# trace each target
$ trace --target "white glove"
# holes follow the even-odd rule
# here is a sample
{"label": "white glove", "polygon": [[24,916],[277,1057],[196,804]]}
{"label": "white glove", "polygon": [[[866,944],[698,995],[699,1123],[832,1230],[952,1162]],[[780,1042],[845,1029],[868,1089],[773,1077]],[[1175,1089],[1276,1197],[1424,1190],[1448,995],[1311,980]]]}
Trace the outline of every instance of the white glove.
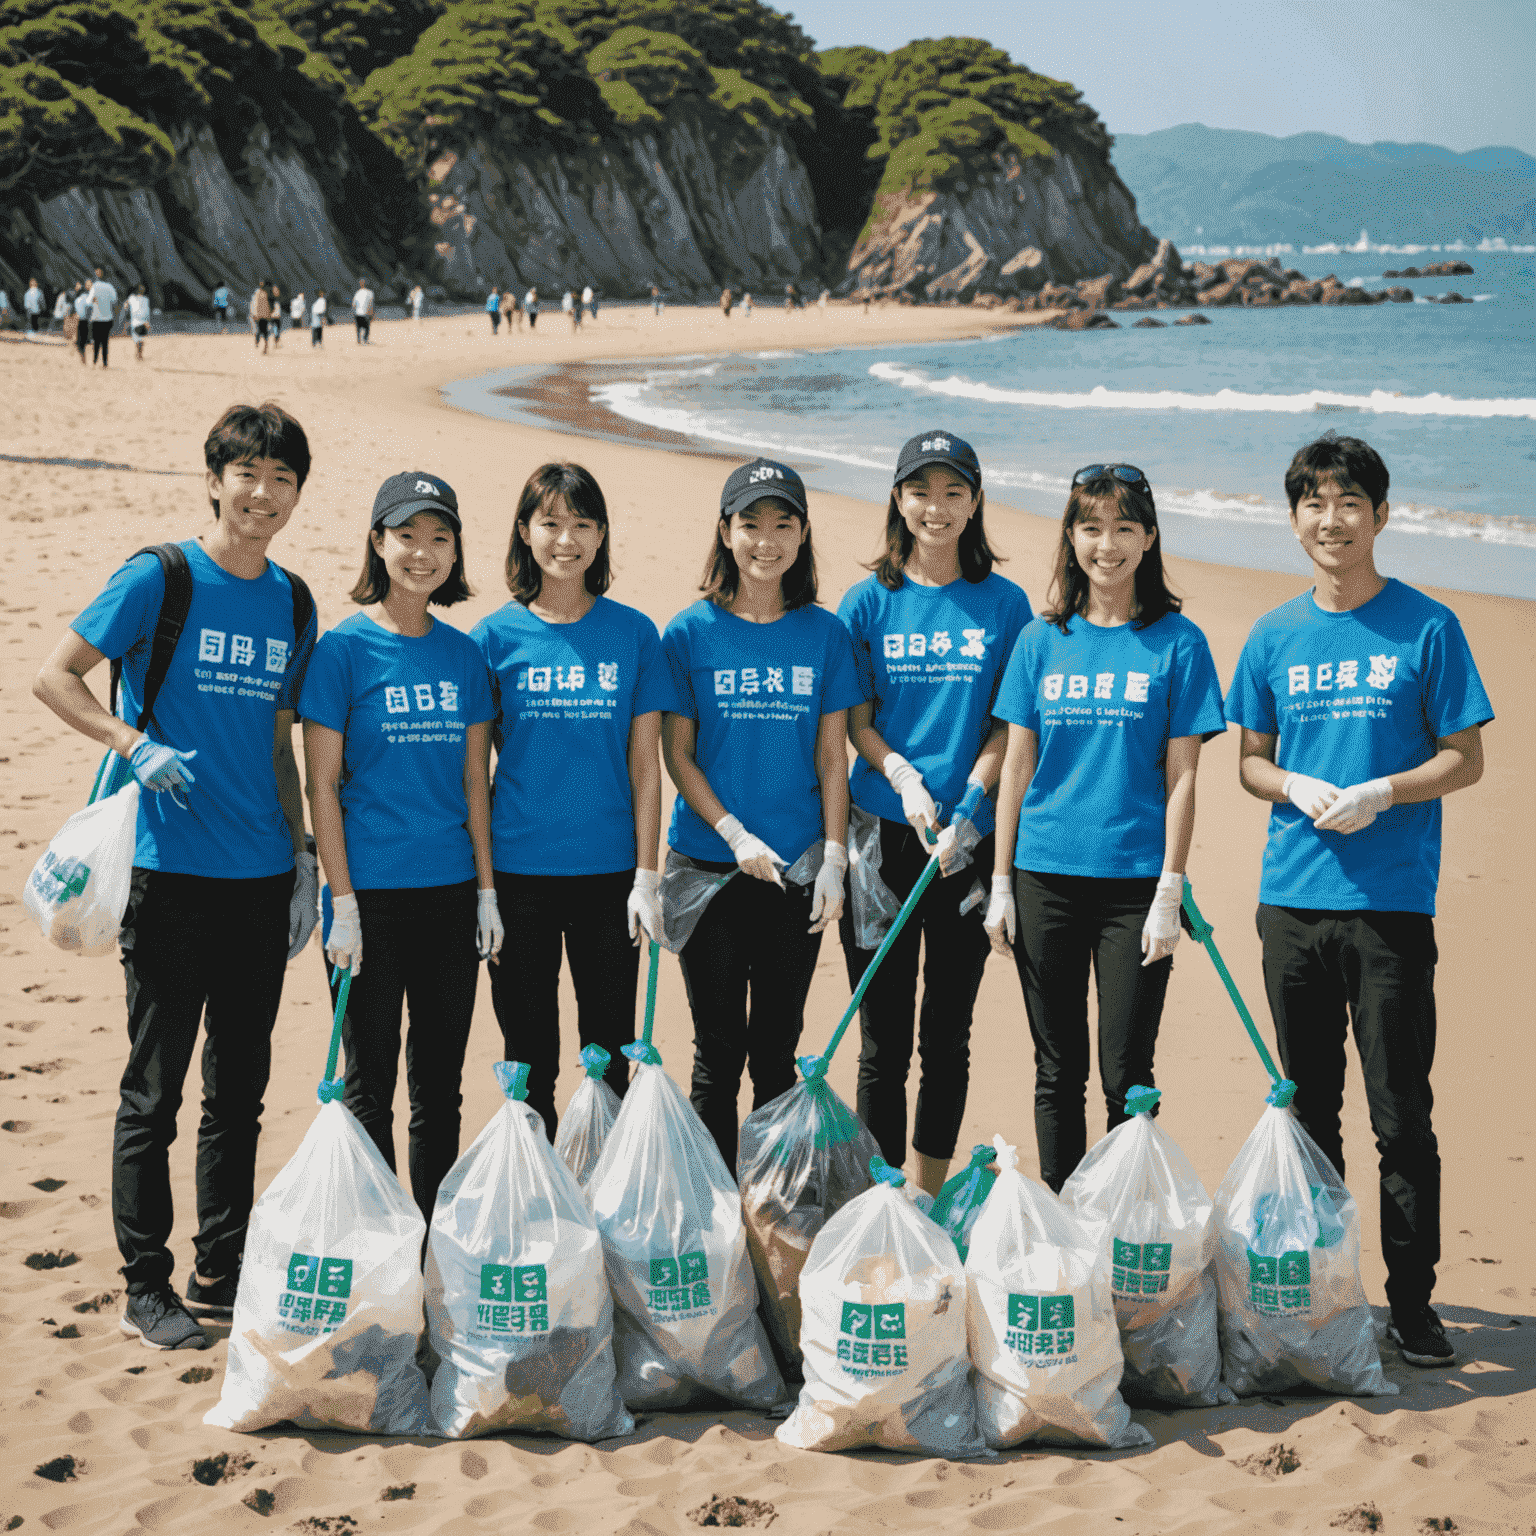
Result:
{"label": "white glove", "polygon": [[984,925],[994,950],[1000,954],[1010,954],[1015,937],[1017,920],[1016,907],[1011,876],[993,874],[991,881],[991,890]]}
{"label": "white glove", "polygon": [[920,772],[898,753],[893,751],[887,754],[883,764],[883,771],[891,785],[901,797],[903,813],[908,822],[920,833],[937,828],[937,812],[935,803],[924,784]]}
{"label": "white glove", "polygon": [[143,787],[158,792],[185,790],[195,782],[195,776],[186,765],[189,760],[197,755],[196,750],[185,752],[154,741],[145,734],[141,734],[126,760]]}
{"label": "white glove", "polygon": [[1371,825],[1379,814],[1392,806],[1394,797],[1393,787],[1389,779],[1381,778],[1344,788],[1324,814],[1316,819],[1316,829],[1348,835]]}
{"label": "white glove", "polygon": [[1295,806],[1311,819],[1315,821],[1331,806],[1340,793],[1337,787],[1328,782],[1296,773],[1288,773],[1282,783],[1282,792]]}
{"label": "white glove", "polygon": [[1157,888],[1143,926],[1141,941],[1142,951],[1146,957],[1142,963],[1144,968],[1172,955],[1180,936],[1181,928],[1179,916],[1184,882],[1184,873],[1163,872],[1159,877]]}
{"label": "white glove", "polygon": [[841,916],[844,904],[844,876],[849,861],[845,845],[828,839],[824,845],[823,863],[815,879],[810,916],[812,920],[808,932],[819,933],[837,922]]}
{"label": "white glove", "polygon": [[494,888],[484,888],[478,890],[476,935],[478,952],[481,959],[496,961],[505,936],[504,926],[499,915],[498,899]]}
{"label": "white glove", "polygon": [[783,889],[783,882],[778,871],[786,866],[786,861],[764,842],[746,830],[738,818],[728,813],[715,824],[715,830],[729,845],[742,871],[752,877],[773,883]]}
{"label": "white glove", "polygon": [[333,896],[333,917],[325,949],[327,957],[334,966],[350,970],[354,978],[360,973],[363,948],[359,907],[354,893],[343,896]]}
{"label": "white glove", "polygon": [[318,922],[318,895],[319,881],[316,854],[305,851],[297,854],[295,860],[295,877],[289,912],[288,945],[287,959],[291,961],[299,954],[308,942]]}
{"label": "white glove", "polygon": [[660,943],[662,935],[662,907],[659,893],[660,875],[657,871],[637,868],[626,908],[629,934],[635,946],[640,946],[642,930],[646,939]]}

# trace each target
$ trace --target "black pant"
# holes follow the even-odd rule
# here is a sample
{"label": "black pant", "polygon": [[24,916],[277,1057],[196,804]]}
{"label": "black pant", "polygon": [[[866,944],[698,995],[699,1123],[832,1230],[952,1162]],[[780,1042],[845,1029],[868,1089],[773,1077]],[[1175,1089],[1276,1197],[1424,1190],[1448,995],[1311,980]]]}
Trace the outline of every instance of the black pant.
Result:
{"label": "black pant", "polygon": [[[990,871],[993,845],[990,836],[977,847],[974,864],[950,877],[935,876],[872,981],[860,1009],[861,1041],[857,1096],[858,1114],[878,1142],[885,1161],[898,1168],[905,1162],[907,1147],[907,1087],[916,1018],[920,1076],[912,1145],[920,1154],[946,1160],[955,1150],[968,1093],[969,1041],[974,1005],[990,947],[984,927],[985,901],[963,916],[958,909],[980,871]],[[911,826],[881,818],[881,879],[904,902],[932,854]],[[856,987],[876,952],[855,946],[851,906],[845,908],[840,930],[851,990]],[[924,992],[920,1014],[915,1007],[920,943]]]}
{"label": "black pant", "polygon": [[500,317],[499,312],[491,311],[487,311],[492,328],[493,335],[498,334],[499,330]]}
{"label": "black pant", "polygon": [[502,1031],[506,1058],[530,1064],[527,1103],[541,1114],[552,1141],[557,1125],[554,1091],[560,1064],[558,985],[563,948],[569,961],[577,1002],[577,1030],[581,1047],[595,1042],[613,1057],[604,1079],[621,1097],[628,1084],[628,1061],[620,1051],[635,1038],[635,1005],[640,951],[629,938],[625,905],[635,877],[631,871],[573,876],[525,875],[496,871],[495,882],[506,937],[498,963],[490,967],[493,1006]]}
{"label": "black pant", "polygon": [[1432,918],[1419,913],[1313,910],[1260,905],[1257,915],[1266,987],[1284,1072],[1298,1084],[1292,1106],[1299,1120],[1343,1178],[1345,1170],[1340,1123],[1345,1071],[1345,1035],[1353,1028],[1379,1159],[1381,1244],[1387,1269],[1386,1296],[1394,1310],[1413,1310],[1428,1303],[1440,1254],[1440,1160],[1431,1118],[1433,1096],[1429,1080],[1436,1043],[1436,1010],[1433,987],[1437,953]]}
{"label": "black pant", "polygon": [[93,319],[90,323],[90,332],[92,347],[92,363],[100,362],[104,367],[108,365],[109,343],[113,322]]}
{"label": "black pant", "polygon": [[[679,957],[694,1027],[695,1050],[690,1099],[734,1174],[737,1148],[737,1102],[743,1068],[750,1073],[755,1109],[790,1089],[796,1080],[795,1051],[803,1026],[803,1012],[823,935],[808,933],[813,888],[787,883],[785,889],[739,872],[712,898]],[[703,865],[724,872],[735,865]]]}
{"label": "black pant", "polygon": [[142,1292],[169,1280],[175,1266],[167,1245],[174,1219],[168,1159],[200,1020],[206,1029],[201,1060],[203,1100],[196,1159],[198,1233],[194,1243],[196,1269],[208,1279],[233,1274],[242,1252],[253,1197],[254,1165],[263,1096],[270,1070],[270,1038],[282,993],[293,873],[254,879],[222,879],[134,868],[121,937],[128,1015],[129,1056],[122,1075],[113,1146],[112,1203],[115,1233],[130,1293]]}
{"label": "black pant", "polygon": [[1128,1119],[1123,1100],[1133,1085],[1154,1086],[1153,1058],[1172,959],[1144,967],[1140,935],[1157,886],[1156,877],[1112,879],[1017,871],[1013,872],[1018,925],[1014,952],[1035,1049],[1035,1122],[1042,1181],[1058,1193],[1086,1151],[1086,1089],[1089,1072],[1087,989],[1091,962],[1097,995],[1099,1076],[1106,1106],[1106,1133]]}
{"label": "black pant", "polygon": [[323,345],[323,326],[317,325],[311,327],[311,331],[312,347]]}
{"label": "black pant", "polygon": [[392,1113],[401,1051],[402,1006],[410,1010],[405,1051],[410,1110],[408,1164],[412,1194],[429,1224],[439,1183],[458,1156],[462,1068],[473,1012],[480,963],[476,943],[476,882],[471,880],[449,886],[356,891],[363,942],[363,965],[351,986],[342,1030],[345,1055],[345,1102],[393,1170],[396,1166]]}
{"label": "black pant", "polygon": [[371,316],[358,315],[354,314],[356,336],[356,340],[360,344],[368,341],[371,324]]}

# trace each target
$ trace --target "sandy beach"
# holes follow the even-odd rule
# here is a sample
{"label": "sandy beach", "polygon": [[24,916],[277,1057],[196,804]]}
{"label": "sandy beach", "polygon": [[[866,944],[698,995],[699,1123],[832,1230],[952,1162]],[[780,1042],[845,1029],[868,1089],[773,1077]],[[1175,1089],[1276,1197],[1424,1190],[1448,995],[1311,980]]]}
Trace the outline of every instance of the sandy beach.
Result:
{"label": "sandy beach", "polygon": [[[1499,718],[1487,733],[1484,781],[1447,801],[1439,909],[1437,1128],[1444,1160],[1444,1250],[1436,1301],[1460,1355],[1454,1368],[1418,1372],[1382,1351],[1397,1397],[1349,1400],[1295,1394],[1191,1412],[1136,1411],[1157,1442],[1143,1453],[1023,1449],[977,1465],[867,1452],[837,1457],[790,1451],[754,1413],[648,1415],[631,1438],[594,1447],[518,1436],[460,1443],[275,1432],[246,1437],[202,1426],[223,1378],[225,1327],[206,1353],[151,1354],[118,1332],[122,1285],[107,1207],[111,1129],[124,1044],[123,976],[112,959],[73,959],[44,943],[19,903],[26,874],[60,823],[86,800],[98,752],[29,696],[36,665],[124,556],[144,544],[198,533],[209,518],[201,471],[204,434],[226,404],[277,399],[306,426],[315,462],[296,514],[270,553],[310,581],[325,627],[346,617],[374,490],[387,474],[417,468],[445,476],[461,499],[472,601],[450,612],[463,628],[501,604],[510,512],[528,471],[550,458],[578,458],[603,484],[613,521],[614,597],[664,622],[693,599],[727,466],[715,457],[492,420],[443,405],[440,387],[499,368],[798,346],[832,347],[942,339],[1039,318],[938,309],[832,309],[824,313],[611,310],[574,336],[562,316],[493,340],[482,316],[375,323],[368,348],[337,324],[317,352],[301,330],[264,357],[245,336],[150,336],[143,364],[118,340],[109,371],[81,367],[72,348],[2,338],[0,470],[11,569],[0,613],[4,666],[0,880],[0,1341],[0,1528],[124,1536],[263,1531],[674,1535],[713,1494],[770,1502],[775,1532],[1086,1530],[1150,1533],[1349,1530],[1536,1532],[1536,1156],[1529,957],[1536,816],[1530,789],[1536,610],[1518,600],[1432,590],[1459,613]],[[1213,1191],[1260,1112],[1267,1081],[1211,965],[1186,938],[1175,961],[1158,1056],[1162,1120]],[[1269,1039],[1253,922],[1266,809],[1237,785],[1235,732],[1205,749],[1190,879],[1229,964]],[[1030,1042],[1014,970],[993,958],[979,1000],[962,1150],[1001,1131],[1035,1173]],[[311,1120],[330,1027],[318,940],[289,967],[258,1161],[258,1193],[290,1156]],[[1308,584],[1300,550],[1286,575],[1172,559],[1171,578],[1209,638],[1225,686],[1252,620]],[[888,482],[872,475],[867,500],[811,495],[823,601],[832,607],[875,549]],[[1344,1122],[1350,1181],[1363,1209],[1364,1283],[1383,1320],[1372,1135],[1353,1063]],[[988,532],[1034,605],[1044,598],[1055,524],[990,502]],[[502,1045],[483,984],[465,1070],[464,1146],[501,1100],[489,1067]],[[655,1038],[670,1074],[687,1084],[692,1034],[676,960],[664,956]],[[190,1262],[197,1091],[190,1082],[171,1163],[178,1194],[177,1285]],[[843,956],[826,941],[811,994],[803,1049],[822,1045],[847,1003]],[[562,1107],[575,1085],[574,998],[565,984]],[[849,1041],[830,1076],[851,1102],[857,1044]],[[1296,1470],[1265,1476],[1264,1454],[1279,1443],[1295,1451]],[[1394,568],[1391,530],[1376,551],[1385,574]],[[1090,1138],[1104,1129],[1090,1092]],[[963,409],[941,419],[964,434]]]}

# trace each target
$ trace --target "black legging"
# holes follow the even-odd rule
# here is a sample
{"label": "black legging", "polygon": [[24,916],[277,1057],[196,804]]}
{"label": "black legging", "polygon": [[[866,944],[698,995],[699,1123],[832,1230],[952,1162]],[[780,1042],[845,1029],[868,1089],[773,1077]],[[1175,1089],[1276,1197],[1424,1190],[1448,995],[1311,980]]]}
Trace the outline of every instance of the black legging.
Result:
{"label": "black legging", "polygon": [[92,363],[100,362],[104,367],[108,366],[109,341],[113,325],[112,321],[91,320],[90,331],[92,347]]}

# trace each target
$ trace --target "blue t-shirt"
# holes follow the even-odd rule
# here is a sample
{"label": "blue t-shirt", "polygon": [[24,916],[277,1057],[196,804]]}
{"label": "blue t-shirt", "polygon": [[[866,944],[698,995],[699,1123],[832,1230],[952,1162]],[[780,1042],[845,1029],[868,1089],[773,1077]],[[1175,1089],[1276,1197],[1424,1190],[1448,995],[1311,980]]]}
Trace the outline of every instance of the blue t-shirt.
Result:
{"label": "blue t-shirt", "polygon": [[230,291],[222,285],[214,291],[212,298],[213,306],[217,308],[228,308],[231,302]]}
{"label": "blue t-shirt", "polygon": [[475,876],[464,781],[467,726],[491,722],[495,712],[483,659],[469,636],[438,618],[422,637],[396,635],[358,612],[321,637],[308,669],[300,701],[302,718],[344,734],[343,769],[338,789],[344,824],[348,872],[354,889],[416,889],[460,883]]}
{"label": "blue t-shirt", "polygon": [[[962,579],[941,587],[920,586],[906,578],[894,593],[872,575],[846,592],[837,613],[848,628],[865,700],[873,703],[873,725],[885,741],[919,770],[944,822],[965,791],[966,781],[990,729],[993,703],[1015,640],[1032,615],[1028,599],[1020,586],[994,573],[975,584]],[[850,786],[852,801],[869,813],[904,823],[900,797],[878,769],[860,757],[852,770]],[[989,797],[974,823],[984,836],[995,825],[995,805]]]}
{"label": "blue t-shirt", "polygon": [[[1275,761],[1282,769],[1318,778],[1343,788],[1422,765],[1437,753],[1437,739],[1492,720],[1494,714],[1458,620],[1449,608],[1390,577],[1380,594],[1362,606],[1341,614],[1320,609],[1309,590],[1257,620],[1244,647],[1225,704],[1229,721],[1277,739]],[[1355,834],[1321,831],[1289,800],[1271,805],[1259,900],[1265,904],[1327,910],[1410,911],[1434,915],[1440,859],[1441,801],[1436,799],[1391,807]]]}
{"label": "blue t-shirt", "polygon": [[1167,742],[1172,738],[1219,735],[1225,729],[1218,678],[1205,636],[1191,620],[1172,612],[1144,628],[1094,626],[1075,614],[1065,635],[1053,624],[1038,618],[1025,627],[1010,658],[994,708],[996,716],[1037,733],[1037,765],[1022,803],[1014,865],[1032,872],[1110,878],[1154,877],[1161,872],[1165,848]]}
{"label": "blue t-shirt", "polygon": [[[199,755],[189,764],[196,781],[184,794],[185,810],[167,792],[141,795],[135,865],[149,869],[222,878],[256,878],[284,873],[294,867],[292,836],[278,798],[273,759],[275,714],[294,709],[315,639],[315,618],[301,638],[294,635],[292,590],[286,576],[270,561],[263,576],[248,581],[222,570],[194,539],[181,542],[194,580],[191,606],[147,729],[152,739]],[[136,723],[142,706],[143,685],[165,586],[160,560],[146,553],[129,560],[74,622],[71,628],[108,659],[123,659],[120,717]]]}
{"label": "blue t-shirt", "polygon": [[[741,619],[710,600],[700,600],[672,619],[661,638],[678,697],[671,709],[698,722],[694,759],[721,803],[790,865],[824,834],[815,749],[821,716],[852,707],[863,700],[848,632],[831,612],[812,606],[801,607],[766,625]],[[728,844],[678,795],[675,802],[668,844],[690,858],[721,862],[734,860]]]}
{"label": "blue t-shirt", "polygon": [[627,751],[633,717],[675,707],[675,695],[655,624],[639,611],[599,596],[583,619],[569,624],[549,623],[513,601],[479,622],[471,633],[490,672],[495,693],[497,762],[493,791],[493,861],[498,871],[537,875],[578,875],[622,872],[636,867],[635,827]]}
{"label": "blue t-shirt", "polygon": [[486,313],[499,313],[500,303],[500,295],[494,292],[487,295],[484,306]]}

